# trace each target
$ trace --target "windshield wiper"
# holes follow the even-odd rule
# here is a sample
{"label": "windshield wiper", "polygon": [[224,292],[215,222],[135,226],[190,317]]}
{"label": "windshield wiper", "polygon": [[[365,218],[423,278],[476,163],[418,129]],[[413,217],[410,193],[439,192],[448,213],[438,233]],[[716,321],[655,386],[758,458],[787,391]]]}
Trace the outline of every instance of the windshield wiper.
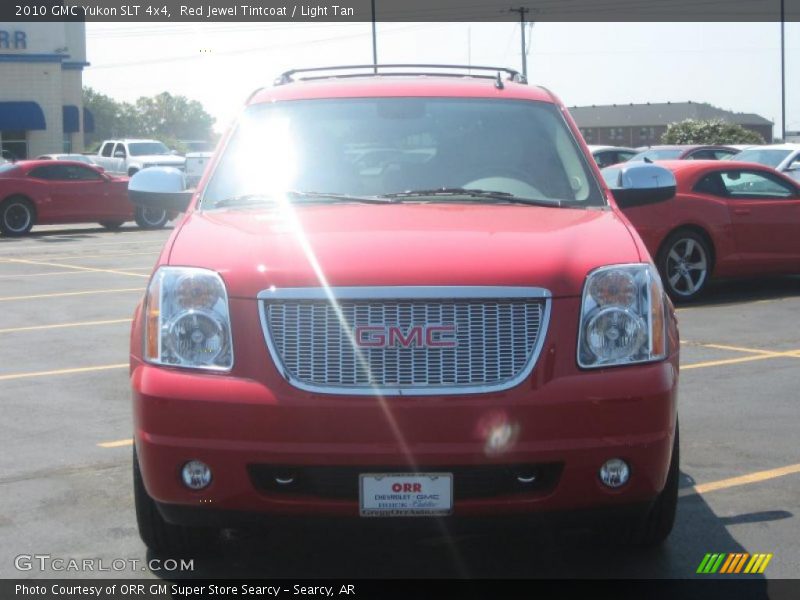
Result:
{"label": "windshield wiper", "polygon": [[490,200],[500,202],[552,207],[562,207],[562,200],[550,200],[521,197],[508,192],[466,188],[437,188],[424,190],[414,190],[380,195],[379,198],[386,198],[396,202],[401,202],[406,199],[430,199],[434,200],[445,199]]}
{"label": "windshield wiper", "polygon": [[233,206],[242,206],[274,202],[279,196],[284,196],[292,200],[315,201],[354,202],[384,204],[389,203],[388,199],[372,196],[359,196],[346,194],[308,191],[288,190],[288,191],[272,194],[258,193],[244,194],[231,197],[216,201],[213,205],[213,208],[219,208]]}

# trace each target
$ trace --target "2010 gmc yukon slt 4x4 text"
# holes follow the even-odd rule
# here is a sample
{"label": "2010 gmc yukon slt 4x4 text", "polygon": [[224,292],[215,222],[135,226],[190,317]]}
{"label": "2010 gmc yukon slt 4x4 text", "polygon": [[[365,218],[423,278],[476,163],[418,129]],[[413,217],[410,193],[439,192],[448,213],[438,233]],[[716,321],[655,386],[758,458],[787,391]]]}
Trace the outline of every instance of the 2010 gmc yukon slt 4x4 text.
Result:
{"label": "2010 gmc yukon slt 4x4 text", "polygon": [[130,348],[135,430],[135,494],[140,533],[155,551],[197,547],[217,527],[294,516],[354,518],[409,517],[457,520],[598,509],[622,514],[630,542],[650,545],[666,539],[674,520],[678,482],[677,406],[678,336],[674,312],[644,244],[616,206],[663,201],[674,193],[675,179],[668,170],[648,162],[621,166],[608,189],[564,105],[546,89],[526,85],[513,70],[468,76],[404,74],[383,66],[376,75],[339,77],[342,71],[289,72],[273,87],[256,91],[223,141],[195,192],[184,191],[182,172],[167,168],[149,168],[133,176],[128,192],[135,203],[187,211],[162,252],[134,321]]}

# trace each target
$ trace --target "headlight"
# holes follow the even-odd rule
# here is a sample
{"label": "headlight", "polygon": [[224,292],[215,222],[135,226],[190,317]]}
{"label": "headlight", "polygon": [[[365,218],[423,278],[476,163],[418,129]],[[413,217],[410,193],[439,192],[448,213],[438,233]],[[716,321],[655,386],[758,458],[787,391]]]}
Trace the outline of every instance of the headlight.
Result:
{"label": "headlight", "polygon": [[230,323],[227,294],[222,280],[217,273],[205,269],[178,267],[161,267],[152,278],[146,293],[144,355],[147,362],[164,365],[214,370],[229,370],[233,363]]}
{"label": "headlight", "polygon": [[660,360],[666,357],[665,306],[660,277],[653,267],[647,264],[605,266],[588,274],[583,294],[578,346],[578,364],[585,368],[595,368]]}

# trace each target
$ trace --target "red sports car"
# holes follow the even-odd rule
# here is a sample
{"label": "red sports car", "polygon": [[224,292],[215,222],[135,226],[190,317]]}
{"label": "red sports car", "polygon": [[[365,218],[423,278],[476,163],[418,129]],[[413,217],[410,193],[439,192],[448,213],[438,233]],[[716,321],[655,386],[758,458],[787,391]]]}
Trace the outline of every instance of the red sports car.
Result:
{"label": "red sports car", "polygon": [[[635,227],[653,256],[660,271],[668,293],[676,300],[692,300],[701,293],[711,277],[732,277],[774,273],[800,273],[800,187],[798,183],[769,167],[757,164],[726,161],[665,161],[658,163],[674,171],[677,183],[677,194],[668,201],[623,209],[624,213]],[[611,169],[603,170],[608,181]]]}
{"label": "red sports car", "polygon": [[124,222],[134,220],[141,228],[150,229],[163,227],[172,216],[162,209],[137,207],[128,200],[127,192],[128,178],[111,177],[98,167],[75,161],[32,160],[0,165],[0,232],[7,236],[19,236],[27,234],[34,225],[91,222],[97,222],[109,229],[119,228]]}

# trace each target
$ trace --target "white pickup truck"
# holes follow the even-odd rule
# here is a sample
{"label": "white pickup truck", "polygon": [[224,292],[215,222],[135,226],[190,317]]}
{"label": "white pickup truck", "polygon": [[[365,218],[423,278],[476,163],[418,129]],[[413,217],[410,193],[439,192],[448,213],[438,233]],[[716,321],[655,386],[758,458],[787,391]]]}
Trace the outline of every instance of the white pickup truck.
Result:
{"label": "white pickup truck", "polygon": [[106,140],[100,147],[97,155],[92,155],[92,160],[110,174],[131,176],[138,171],[148,167],[159,166],[168,166],[183,169],[185,164],[185,158],[174,154],[169,148],[160,141],[145,139],[122,139],[120,140]]}

